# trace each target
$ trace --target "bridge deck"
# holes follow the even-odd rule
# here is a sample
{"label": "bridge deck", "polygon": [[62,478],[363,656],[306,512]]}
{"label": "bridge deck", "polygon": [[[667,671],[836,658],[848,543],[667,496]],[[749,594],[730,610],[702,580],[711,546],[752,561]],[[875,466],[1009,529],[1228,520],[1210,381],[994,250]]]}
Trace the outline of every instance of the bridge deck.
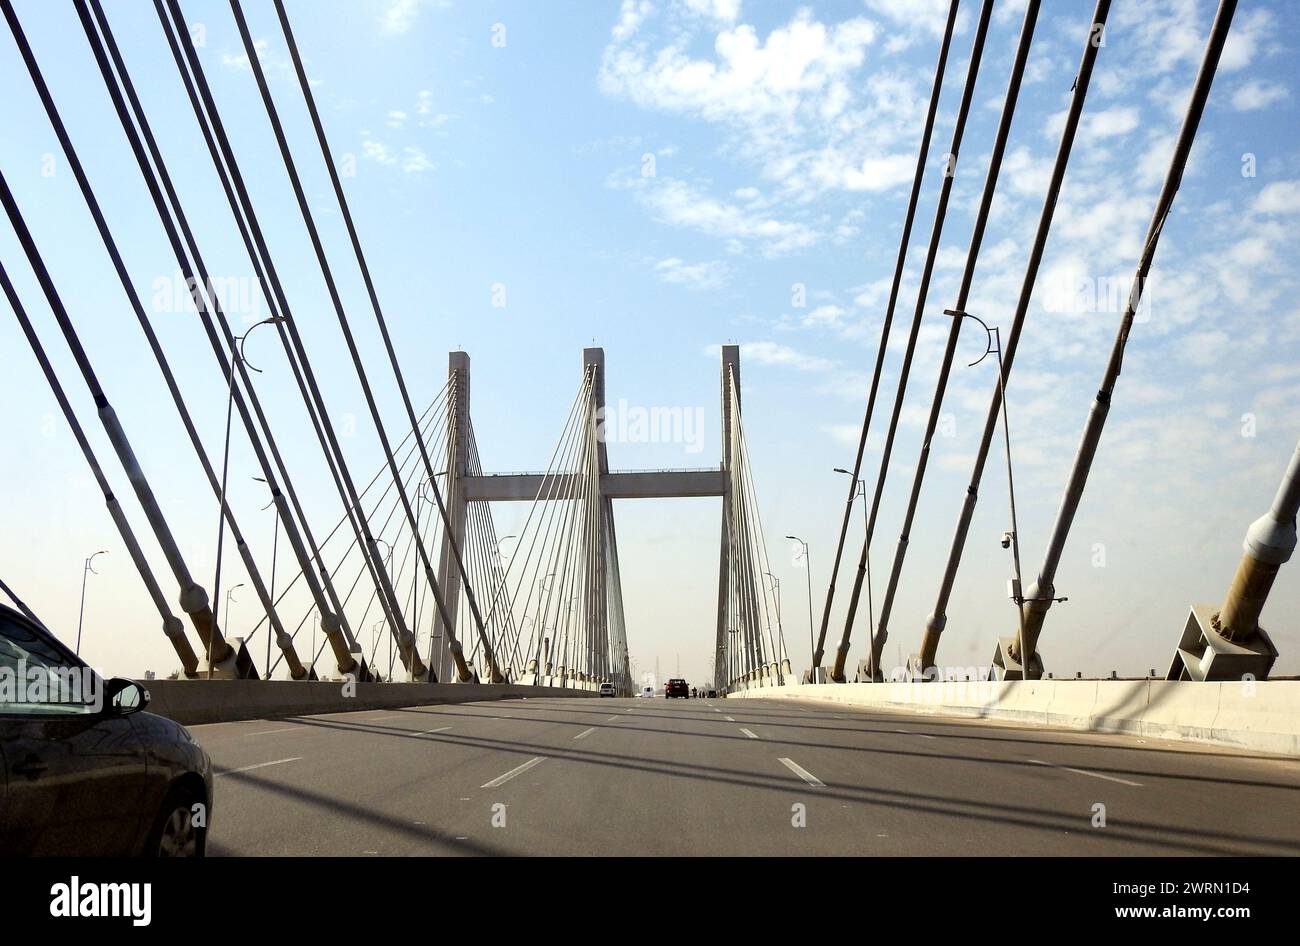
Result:
{"label": "bridge deck", "polygon": [[[1127,737],[1050,731],[884,712],[791,705],[788,701],[532,699],[439,706],[191,727],[215,760],[217,812],[208,847],[213,854],[991,854],[998,855],[1295,854],[1300,852],[1300,820],[1279,815],[1293,810],[1300,795],[1300,768],[1292,761]],[[1106,805],[1107,827],[1093,827],[1094,805]],[[805,805],[806,827],[795,827],[798,805]]]}

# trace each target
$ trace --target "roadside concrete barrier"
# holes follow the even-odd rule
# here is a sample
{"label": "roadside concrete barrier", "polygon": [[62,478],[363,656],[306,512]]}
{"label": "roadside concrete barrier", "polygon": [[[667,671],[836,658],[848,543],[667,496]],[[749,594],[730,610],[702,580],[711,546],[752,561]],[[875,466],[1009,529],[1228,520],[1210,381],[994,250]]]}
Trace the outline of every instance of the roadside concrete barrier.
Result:
{"label": "roadside concrete barrier", "polygon": [[1037,726],[1104,733],[1124,733],[1154,738],[1213,744],[1254,751],[1300,757],[1300,680],[1207,682],[1150,680],[953,681],[828,684],[803,684],[736,691],[728,697],[808,700],[918,714],[1018,722]]}
{"label": "roadside concrete barrier", "polygon": [[357,683],[346,691],[343,682],[319,682],[276,680],[152,680],[139,682],[151,695],[148,711],[186,725],[196,724],[453,703],[548,697],[595,697],[594,692],[569,688],[490,684]]}

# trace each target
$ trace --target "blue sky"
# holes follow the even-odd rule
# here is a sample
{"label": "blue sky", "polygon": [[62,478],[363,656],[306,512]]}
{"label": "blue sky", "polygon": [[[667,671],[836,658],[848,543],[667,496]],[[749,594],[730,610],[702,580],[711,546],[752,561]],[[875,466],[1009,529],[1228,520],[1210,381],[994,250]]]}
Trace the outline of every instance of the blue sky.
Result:
{"label": "blue sky", "polygon": [[[487,4],[380,0],[355,4],[289,2],[288,8],[416,403],[425,405],[444,382],[449,349],[472,354],[474,426],[487,470],[544,467],[580,378],[582,347],[606,348],[609,402],[703,410],[703,449],[692,443],[610,445],[613,467],[705,466],[718,462],[718,344],[740,342],[747,434],[794,664],[807,665],[805,580],[779,537],[792,532],[809,538],[818,617],[845,487],[831,467],[851,465],[947,3],[862,0],[802,5],[715,0]],[[1222,598],[1247,524],[1264,511],[1300,433],[1300,311],[1296,308],[1300,167],[1294,40],[1300,15],[1287,3],[1243,2],[1157,260],[1145,315],[1133,333],[1114,408],[1056,584],[1071,600],[1050,615],[1041,645],[1049,671],[1164,671],[1190,604]],[[1209,28],[1211,2],[1118,0],[1113,9],[1009,392],[1026,573],[1035,570],[1120,314],[1112,300],[1126,292]],[[6,444],[0,455],[0,574],[66,637],[74,633],[82,558],[104,547],[88,597],[86,656],[112,672],[169,671],[176,663],[85,467],[11,315],[0,317]],[[0,38],[0,162],[195,571],[209,587],[217,511],[9,35]],[[207,443],[219,445],[225,391],[191,313],[165,301],[175,265],[71,7],[18,0],[16,7]],[[368,480],[382,459],[226,3],[184,3],[206,68],[355,475]],[[617,509],[631,653],[640,665],[704,677],[712,645],[719,506],[715,500],[623,502]],[[1046,0],[968,308],[995,325],[1009,323],[1093,4]],[[874,545],[876,575],[884,575],[893,549],[983,178],[1024,5],[1006,0],[996,6]],[[250,271],[150,4],[107,3],[110,18],[212,272],[238,280]],[[990,363],[954,370],[891,626],[890,658],[915,648],[934,595],[994,378]],[[401,412],[306,117],[272,7],[250,0],[245,9],[379,391],[391,433]],[[1010,563],[996,542],[1008,521],[1000,468],[991,464],[939,654],[944,664],[984,664],[1015,616],[1004,595]],[[865,466],[873,479],[937,197],[937,157],[947,150],[978,5],[963,2]],[[281,355],[267,333],[248,346],[298,486],[322,525],[341,513]],[[127,489],[8,225],[0,249],[119,493]],[[231,498],[262,559],[269,557],[271,528],[249,450],[235,439]],[[1288,673],[1300,670],[1300,583],[1287,565],[1264,615]],[[525,508],[495,509],[499,535],[517,531]],[[257,607],[246,587],[234,609],[235,633]],[[980,353],[967,335],[959,366]],[[254,295],[242,316],[262,317]]]}

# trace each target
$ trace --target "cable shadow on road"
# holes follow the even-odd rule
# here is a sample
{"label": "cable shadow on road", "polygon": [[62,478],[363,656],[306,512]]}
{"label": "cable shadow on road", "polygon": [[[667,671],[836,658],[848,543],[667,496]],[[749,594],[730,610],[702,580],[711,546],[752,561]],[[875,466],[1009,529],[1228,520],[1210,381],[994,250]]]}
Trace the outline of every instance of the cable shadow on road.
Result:
{"label": "cable shadow on road", "polygon": [[[541,756],[650,775],[660,775],[776,792],[787,797],[793,789],[815,792],[816,796],[904,811],[997,823],[1018,830],[1057,832],[1076,831],[1089,824],[1087,815],[1069,816],[1045,809],[1026,807],[1023,799],[1018,799],[1014,813],[1004,804],[970,799],[960,800],[920,792],[827,783],[823,788],[809,789],[778,774],[770,776],[711,765],[684,767],[674,762],[639,759],[625,755],[575,747],[554,747],[489,737],[473,737],[451,733],[425,734],[395,730],[377,731],[338,722],[302,719],[305,724],[359,734],[380,735],[532,756]],[[1232,855],[1249,854],[1296,854],[1298,842],[1248,835],[1238,831],[1217,831],[1147,823],[1117,824],[1113,823],[1095,837],[1202,854]],[[972,760],[1041,771],[1042,767],[1018,760]],[[878,750],[892,756],[913,756],[919,754],[894,750]]]}
{"label": "cable shadow on road", "polygon": [[[414,834],[421,840],[447,848],[450,854],[481,856],[499,856],[505,854],[504,850],[480,843],[445,835],[429,828],[363,808],[299,786],[286,784],[256,773],[231,771],[223,773],[224,777],[263,790],[276,793],[316,808],[324,809],[336,816],[365,822],[379,828],[399,832],[408,836]],[[208,840],[208,851],[219,856],[231,853],[220,841],[220,820],[214,826],[215,837]]]}
{"label": "cable shadow on road", "polygon": [[[973,744],[1005,744],[1028,748],[1059,747],[1073,750],[1120,751],[1138,754],[1155,753],[1162,760],[1176,760],[1184,755],[1192,759],[1205,757],[1229,760],[1242,759],[1256,760],[1254,756],[1172,749],[1144,746],[1109,745],[1100,743],[970,733],[972,727],[986,724],[971,722],[949,727],[962,731],[941,734],[937,739],[967,741]],[[1149,768],[1118,766],[1112,762],[1087,760],[1087,767],[1102,773],[1228,786],[1300,792],[1300,784],[1259,779],[1160,771]],[[895,754],[920,758],[949,758],[966,761],[1030,765],[1020,760],[1000,760],[931,752],[915,752],[867,746],[850,746],[796,739],[764,737],[768,743],[799,748],[820,748],[842,751]],[[744,743],[748,738],[728,732],[708,733],[658,729],[633,725],[634,720],[655,718],[681,721],[687,718],[670,714],[620,714],[620,729],[658,735],[733,740]],[[789,725],[766,722],[753,724],[769,728],[785,728],[851,735],[895,736],[899,731],[886,725],[879,728]],[[422,708],[409,710],[423,716],[446,716],[454,718],[501,719],[538,724],[566,722],[532,715],[503,717],[487,714],[430,711]],[[996,726],[999,730],[1039,735],[1039,731]],[[720,718],[716,721],[729,728],[740,725]],[[714,722],[712,715],[687,721]],[[303,722],[316,717],[291,717],[297,722]],[[1270,758],[1266,761],[1286,763],[1290,760]],[[921,723],[928,726],[933,724],[927,716]],[[396,726],[387,728],[400,733]],[[358,720],[353,725],[365,724]]]}

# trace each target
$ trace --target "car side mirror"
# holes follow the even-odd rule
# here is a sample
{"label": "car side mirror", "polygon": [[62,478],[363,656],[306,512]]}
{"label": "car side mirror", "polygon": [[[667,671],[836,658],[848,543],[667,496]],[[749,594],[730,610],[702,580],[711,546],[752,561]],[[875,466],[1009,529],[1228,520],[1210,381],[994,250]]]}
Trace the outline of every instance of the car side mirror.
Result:
{"label": "car side mirror", "polygon": [[105,712],[115,715],[128,715],[145,709],[150,701],[150,692],[135,681],[122,678],[113,678],[104,683],[104,700]]}

